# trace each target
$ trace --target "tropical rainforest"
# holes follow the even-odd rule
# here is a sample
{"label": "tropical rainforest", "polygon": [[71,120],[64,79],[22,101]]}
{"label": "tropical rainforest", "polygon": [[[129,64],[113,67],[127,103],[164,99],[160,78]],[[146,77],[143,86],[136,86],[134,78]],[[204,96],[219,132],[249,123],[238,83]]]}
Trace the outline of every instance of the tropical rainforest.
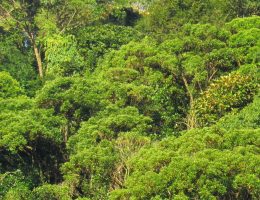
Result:
{"label": "tropical rainforest", "polygon": [[260,200],[260,96],[259,92],[260,64],[260,1],[256,0],[0,0],[0,200],[173,200]]}

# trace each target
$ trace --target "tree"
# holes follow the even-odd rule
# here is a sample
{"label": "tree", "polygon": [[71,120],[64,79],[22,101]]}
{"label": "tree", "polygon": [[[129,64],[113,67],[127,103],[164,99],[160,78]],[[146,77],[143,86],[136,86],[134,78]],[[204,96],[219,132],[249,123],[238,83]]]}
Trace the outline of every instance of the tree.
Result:
{"label": "tree", "polygon": [[149,33],[153,33],[159,38],[163,37],[163,35],[171,33],[174,30],[179,30],[184,25],[188,23],[196,24],[199,23],[209,23],[217,25],[222,25],[226,22],[238,17],[248,17],[252,15],[259,15],[259,9],[260,3],[256,0],[247,0],[243,1],[239,0],[230,0],[226,1],[220,0],[187,0],[183,1],[175,0],[153,0],[148,8],[148,14],[144,15],[143,19],[139,22],[139,28]]}
{"label": "tree", "polygon": [[25,47],[24,44],[25,37],[22,37],[17,30],[7,32],[1,32],[0,41],[0,70],[3,71],[9,72],[11,76],[15,78],[16,80],[20,82],[21,87],[25,89],[26,94],[33,96],[34,90],[40,85],[37,82],[37,74],[34,69],[33,62],[33,54],[30,48]]}
{"label": "tree", "polygon": [[17,1],[5,0],[1,2],[0,10],[1,18],[1,22],[0,26],[4,28],[6,31],[14,29],[18,29],[21,35],[25,35],[28,40],[25,40],[26,45],[31,46],[33,50],[37,64],[38,74],[42,78],[44,74],[43,63],[43,56],[41,51],[44,45],[43,42],[47,37],[53,34],[60,34],[67,30],[81,26],[95,19],[97,12],[99,6],[96,3],[96,1],[88,1],[84,0],[70,1],[39,1],[21,0]]}
{"label": "tree", "polygon": [[121,46],[126,44],[136,39],[140,39],[142,36],[142,34],[131,27],[120,26],[118,25],[106,24],[104,25],[99,25],[84,27],[78,30],[75,34],[76,39],[78,42],[79,51],[82,56],[86,61],[85,65],[87,65],[90,70],[93,71],[97,65],[98,61],[102,59],[104,55],[115,49],[118,50]]}
{"label": "tree", "polygon": [[149,133],[151,119],[140,114],[136,108],[132,107],[128,107],[121,109],[114,105],[112,105],[107,107],[104,111],[100,112],[94,117],[83,123],[77,134],[71,136],[68,142],[68,149],[70,153],[70,160],[63,165],[62,169],[65,179],[65,183],[67,183],[73,191],[75,196],[85,196],[94,199],[107,199],[107,194],[109,189],[121,184],[128,172],[125,163],[127,156],[130,156],[140,148],[147,143],[149,143],[149,139],[143,136],[150,134]]}
{"label": "tree", "polygon": [[3,98],[9,98],[16,97],[22,94],[23,92],[23,91],[18,82],[14,79],[13,78],[9,73],[5,72],[0,72],[0,99]]}
{"label": "tree", "polygon": [[237,108],[237,109],[242,108],[246,105],[251,102],[253,98],[257,91],[257,84],[254,83],[254,80],[247,76],[242,76],[238,74],[231,74],[228,76],[223,76],[218,80],[211,84],[206,91],[202,94],[200,98],[198,98],[194,109],[197,116],[199,126],[206,126],[211,124],[215,122],[227,113]]}
{"label": "tree", "polygon": [[64,120],[62,117],[54,116],[52,110],[42,109],[37,108],[34,100],[29,98],[24,95],[17,81],[15,81],[8,73],[2,72],[0,74],[0,92],[1,96],[0,101],[0,142],[1,162],[0,169],[1,173],[8,173],[8,171],[21,170],[25,176],[32,178],[32,184],[36,184],[47,180],[51,182],[58,182],[60,179],[58,170],[59,164],[64,158],[62,154],[64,153],[63,141],[64,141],[62,130]]}
{"label": "tree", "polygon": [[[128,165],[130,169],[129,175],[122,187],[111,192],[110,199],[126,199],[130,198],[143,199],[180,199],[201,198],[210,199],[225,198],[229,199],[233,198],[240,199],[259,199],[259,180],[257,167],[259,163],[257,141],[259,135],[259,114],[259,109],[257,106],[260,98],[256,98],[254,103],[246,107],[242,112],[227,117],[220,121],[217,126],[201,129],[195,129],[183,132],[179,138],[169,137],[159,142],[153,143],[150,147],[143,148],[134,156],[128,160]],[[242,118],[246,112],[247,116]]]}
{"label": "tree", "polygon": [[0,199],[8,200],[7,199],[13,200],[17,199],[18,200],[22,200],[30,198],[30,187],[33,185],[30,185],[30,180],[27,179],[21,171],[22,170],[14,170],[16,171],[1,173],[0,176]]}
{"label": "tree", "polygon": [[259,2],[254,0],[113,0],[0,0],[0,200],[60,200],[150,199],[154,200],[181,199],[260,199],[259,158],[260,115],[259,88],[260,16],[249,16],[259,13]]}
{"label": "tree", "polygon": [[39,9],[40,2],[38,1],[32,1],[34,2],[26,1],[12,1],[6,0],[8,1],[3,1],[0,8],[1,8],[0,13],[1,11],[1,26],[5,28],[7,30],[12,28],[13,27],[18,28],[22,33],[26,34],[26,36],[29,40],[32,46],[37,63],[38,71],[40,77],[43,77],[43,70],[41,54],[38,46],[36,40],[37,33],[36,32],[37,28],[34,22],[34,18],[38,9]]}

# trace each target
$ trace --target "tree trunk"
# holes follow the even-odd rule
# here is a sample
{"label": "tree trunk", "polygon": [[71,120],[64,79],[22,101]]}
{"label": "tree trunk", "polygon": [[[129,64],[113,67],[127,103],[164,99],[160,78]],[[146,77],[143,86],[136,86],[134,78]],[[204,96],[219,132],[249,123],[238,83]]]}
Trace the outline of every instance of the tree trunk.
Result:
{"label": "tree trunk", "polygon": [[189,86],[187,80],[183,74],[182,73],[182,78],[186,89],[189,97],[189,101],[190,107],[189,112],[186,119],[187,121],[186,120],[187,129],[192,129],[197,127],[196,118],[196,116],[194,112],[194,100],[193,95],[189,88]]}
{"label": "tree trunk", "polygon": [[40,53],[35,43],[36,42],[33,42],[33,46],[34,52],[36,59],[37,63],[38,71],[40,78],[43,78],[43,71],[42,62],[41,58]]}
{"label": "tree trunk", "polygon": [[37,62],[37,66],[40,79],[41,78],[43,78],[43,70],[41,57],[40,52],[36,44],[34,35],[33,33],[29,31],[25,31],[28,35],[32,45],[33,45],[34,54]]}
{"label": "tree trunk", "polygon": [[192,93],[189,88],[187,80],[183,74],[182,73],[182,78],[186,89],[190,100],[190,108],[193,108],[193,103],[194,101]]}

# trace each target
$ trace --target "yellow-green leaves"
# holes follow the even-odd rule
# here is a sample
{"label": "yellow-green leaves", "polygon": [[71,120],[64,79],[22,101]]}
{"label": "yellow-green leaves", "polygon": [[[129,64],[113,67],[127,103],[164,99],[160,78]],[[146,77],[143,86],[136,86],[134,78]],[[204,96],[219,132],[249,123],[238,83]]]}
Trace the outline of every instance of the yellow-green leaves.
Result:
{"label": "yellow-green leaves", "polygon": [[201,126],[208,125],[215,122],[226,113],[231,111],[236,108],[240,108],[252,101],[253,97],[256,93],[257,89],[257,85],[252,78],[247,76],[234,73],[227,76],[223,76],[219,79],[210,85],[206,91],[202,94],[200,98],[197,99],[195,105],[195,109],[197,116]]}

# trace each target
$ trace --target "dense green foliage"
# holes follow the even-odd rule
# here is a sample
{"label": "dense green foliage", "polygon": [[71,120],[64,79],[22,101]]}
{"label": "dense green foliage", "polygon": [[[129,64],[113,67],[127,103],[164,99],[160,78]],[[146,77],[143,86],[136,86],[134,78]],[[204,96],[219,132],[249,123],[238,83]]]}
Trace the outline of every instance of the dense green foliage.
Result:
{"label": "dense green foliage", "polygon": [[256,0],[125,0],[36,0],[0,0],[0,200],[100,200],[104,199],[119,200],[221,199],[226,200],[240,199],[253,200],[260,199],[260,98],[259,94],[260,60],[260,3]]}

